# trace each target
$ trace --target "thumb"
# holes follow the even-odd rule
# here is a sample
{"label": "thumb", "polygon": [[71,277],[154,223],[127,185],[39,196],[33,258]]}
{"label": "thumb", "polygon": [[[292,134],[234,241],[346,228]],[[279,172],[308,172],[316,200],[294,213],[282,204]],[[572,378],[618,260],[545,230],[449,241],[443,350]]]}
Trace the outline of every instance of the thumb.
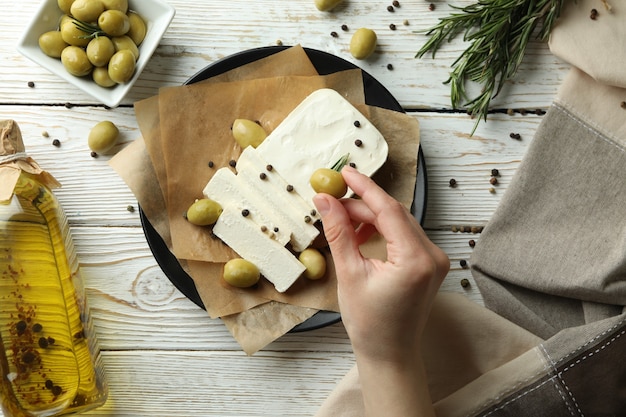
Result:
{"label": "thumb", "polygon": [[329,195],[321,193],[319,193],[312,199],[322,219],[322,223],[326,239],[328,243],[338,272],[346,266],[353,265],[355,261],[359,260],[361,256],[355,231],[348,213],[340,201]]}

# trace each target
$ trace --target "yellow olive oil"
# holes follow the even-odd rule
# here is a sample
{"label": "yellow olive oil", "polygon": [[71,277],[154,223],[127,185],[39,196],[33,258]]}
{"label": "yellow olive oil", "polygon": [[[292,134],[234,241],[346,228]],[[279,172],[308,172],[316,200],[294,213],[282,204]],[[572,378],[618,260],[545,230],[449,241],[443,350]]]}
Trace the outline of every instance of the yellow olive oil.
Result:
{"label": "yellow olive oil", "polygon": [[101,405],[107,400],[107,390],[98,349],[89,317],[75,255],[66,218],[56,198],[48,188],[37,181],[35,177],[23,172],[18,181],[11,200],[0,202],[0,393],[3,413],[6,417],[54,416],[84,411]]}

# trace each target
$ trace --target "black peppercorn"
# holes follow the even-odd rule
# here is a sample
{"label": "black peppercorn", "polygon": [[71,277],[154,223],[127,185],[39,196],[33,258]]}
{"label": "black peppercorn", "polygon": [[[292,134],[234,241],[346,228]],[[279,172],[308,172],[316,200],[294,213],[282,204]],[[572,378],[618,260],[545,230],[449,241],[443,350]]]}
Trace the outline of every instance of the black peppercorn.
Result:
{"label": "black peppercorn", "polygon": [[97,158],[98,156],[98,155],[95,151],[91,151],[90,154],[91,157],[93,158]]}
{"label": "black peppercorn", "polygon": [[333,37],[336,38],[338,37],[338,33],[334,31],[333,31],[329,34]]}
{"label": "black peppercorn", "polygon": [[469,280],[464,278],[464,279],[461,280],[460,283],[463,288],[466,288],[470,286],[470,284]]}
{"label": "black peppercorn", "polygon": [[45,387],[48,389],[52,389],[54,385],[53,381],[49,379],[48,378],[45,382]]}
{"label": "black peppercorn", "polygon": [[348,31],[349,28],[348,27],[346,24],[342,24],[341,27],[342,30],[344,31]]}
{"label": "black peppercorn", "polygon": [[229,166],[234,167],[236,167],[236,161],[234,160],[230,160],[229,162]]}
{"label": "black peppercorn", "polygon": [[266,167],[267,172],[268,171],[272,171],[273,170],[273,166],[268,164]]}
{"label": "black peppercorn", "polygon": [[70,109],[74,106],[69,102],[66,102],[64,105],[66,108]]}
{"label": "black peppercorn", "polygon": [[590,19],[595,20],[597,18],[598,14],[597,8],[596,10],[595,8],[591,10],[590,15]]}
{"label": "black peppercorn", "polygon": [[291,192],[293,191],[294,187],[291,185],[287,185],[286,187],[286,191]]}
{"label": "black peppercorn", "polygon": [[353,124],[354,124],[354,126],[358,128],[361,127],[361,124],[359,120],[355,120]]}
{"label": "black peppercorn", "polygon": [[389,26],[390,30],[395,31],[396,29],[396,25],[392,23]]}
{"label": "black peppercorn", "polygon": [[18,334],[22,334],[26,329],[27,328],[27,324],[24,320],[20,321],[16,324],[16,329],[18,333]]}
{"label": "black peppercorn", "polygon": [[52,387],[51,391],[54,396],[58,396],[58,395],[62,394],[63,390],[60,386],[56,385]]}
{"label": "black peppercorn", "polygon": [[363,144],[362,140],[358,139],[356,139],[354,143],[356,145],[354,146],[361,147]]}
{"label": "black peppercorn", "polygon": [[37,333],[42,331],[43,327],[41,324],[37,323],[35,323],[32,327],[33,332]]}
{"label": "black peppercorn", "polygon": [[133,213],[135,210],[134,206],[130,205],[127,206],[127,211],[131,213]]}
{"label": "black peppercorn", "polygon": [[208,167],[211,168],[215,167],[214,166],[214,162],[213,161],[209,161],[208,163]]}
{"label": "black peppercorn", "polygon": [[35,87],[35,83],[33,81],[29,81],[27,85],[28,85],[29,88],[33,88]]}
{"label": "black peppercorn", "polygon": [[311,217],[307,215],[307,216],[304,217],[305,224],[306,223],[310,223],[312,219],[311,218]]}
{"label": "black peppercorn", "polygon": [[498,183],[498,181],[496,177],[491,177],[489,182],[493,185],[497,185]]}
{"label": "black peppercorn", "polygon": [[52,337],[48,337],[47,339],[49,344],[51,345],[55,344],[56,340]]}
{"label": "black peppercorn", "polygon": [[261,180],[265,180],[267,178],[267,174],[263,172],[262,171],[259,175],[259,177]]}
{"label": "black peppercorn", "polygon": [[467,261],[465,259],[461,259],[459,263],[462,268],[466,268],[467,266]]}
{"label": "black peppercorn", "polygon": [[471,248],[475,247],[476,242],[474,241],[476,240],[471,239],[468,243],[470,247],[473,247]]}
{"label": "black peppercorn", "polygon": [[59,139],[55,139],[52,141],[52,145],[56,147],[58,147],[62,144],[61,143]]}
{"label": "black peppercorn", "polygon": [[400,5],[400,4],[398,0],[393,0],[392,5],[396,7],[399,7]]}
{"label": "black peppercorn", "polygon": [[279,228],[278,227],[274,227],[273,231],[276,233],[280,232],[279,231]]}
{"label": "black peppercorn", "polygon": [[349,166],[353,168],[356,168],[356,164],[353,162],[349,162]]}
{"label": "black peppercorn", "polygon": [[453,178],[449,180],[449,186],[452,187],[456,187],[457,183],[455,179]]}
{"label": "black peppercorn", "polygon": [[390,5],[390,6],[387,7],[387,11],[392,12],[394,12],[394,7]]}
{"label": "black peppercorn", "polygon": [[267,231],[267,227],[264,225],[262,225],[260,229],[262,232],[266,232]]}
{"label": "black peppercorn", "polygon": [[521,135],[518,133],[510,133],[510,138],[517,140],[521,140]]}
{"label": "black peppercorn", "polygon": [[48,342],[47,338],[43,337],[42,337],[38,339],[38,344],[40,348],[44,349],[48,347]]}
{"label": "black peppercorn", "polygon": [[394,67],[393,66],[390,62],[389,64],[387,64],[386,68],[389,70],[393,70]]}
{"label": "black peppercorn", "polygon": [[313,208],[310,212],[311,217],[312,216],[316,216],[317,215],[317,211],[314,209]]}
{"label": "black peppercorn", "polygon": [[499,170],[497,169],[492,169],[491,171],[491,175],[495,177],[497,177],[501,174],[499,174]]}
{"label": "black peppercorn", "polygon": [[428,8],[430,11],[434,11],[435,10],[435,6],[434,3],[430,3],[428,7]]}
{"label": "black peppercorn", "polygon": [[250,213],[248,209],[243,209],[241,212],[241,213],[243,217],[247,217]]}

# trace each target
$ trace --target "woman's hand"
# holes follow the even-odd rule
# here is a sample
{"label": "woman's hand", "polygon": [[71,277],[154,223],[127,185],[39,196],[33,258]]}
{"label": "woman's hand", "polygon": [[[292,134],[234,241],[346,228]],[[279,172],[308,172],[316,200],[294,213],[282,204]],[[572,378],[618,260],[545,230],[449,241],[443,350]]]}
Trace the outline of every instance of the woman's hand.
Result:
{"label": "woman's hand", "polygon": [[[338,297],[343,321],[355,351],[367,409],[376,414],[367,404],[373,398],[377,398],[372,406],[377,407],[388,402],[397,402],[409,395],[430,405],[419,349],[421,336],[435,295],[449,268],[448,256],[428,239],[418,222],[403,205],[391,197],[368,177],[346,166],[342,171],[346,183],[361,199],[338,199],[320,193],[313,199],[321,215],[325,234],[334,259],[338,282]],[[358,247],[377,232],[386,240],[387,260],[364,258]],[[409,402],[397,415],[409,416],[420,408]],[[381,390],[394,390],[401,398],[380,398]],[[392,387],[379,387],[387,375]],[[422,396],[410,393],[413,388],[422,392]],[[388,407],[383,415],[392,416]],[[411,414],[400,414],[412,409]],[[408,394],[401,394],[408,389]]]}

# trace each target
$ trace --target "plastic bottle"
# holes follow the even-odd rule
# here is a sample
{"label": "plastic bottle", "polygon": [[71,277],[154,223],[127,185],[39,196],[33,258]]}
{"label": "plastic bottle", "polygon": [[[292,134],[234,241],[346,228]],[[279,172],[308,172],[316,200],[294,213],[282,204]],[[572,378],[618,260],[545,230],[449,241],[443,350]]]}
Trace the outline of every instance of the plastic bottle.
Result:
{"label": "plastic bottle", "polygon": [[85,411],[102,405],[106,400],[108,391],[96,339],[95,339],[66,217],[51,189],[60,185],[51,175],[40,169],[36,162],[24,154],[24,147],[19,128],[15,121],[0,121],[0,396],[3,414],[7,417],[54,416]]}

